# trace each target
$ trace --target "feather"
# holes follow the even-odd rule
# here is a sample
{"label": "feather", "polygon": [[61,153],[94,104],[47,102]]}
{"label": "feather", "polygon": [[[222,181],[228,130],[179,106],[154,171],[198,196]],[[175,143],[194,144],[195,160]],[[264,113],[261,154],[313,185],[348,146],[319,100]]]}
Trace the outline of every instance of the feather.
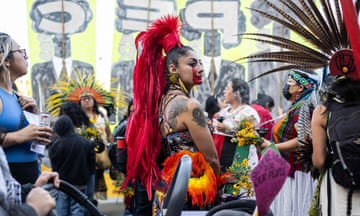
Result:
{"label": "feather", "polygon": [[[313,70],[327,67],[332,59],[338,51],[351,48],[359,69],[360,67],[360,43],[358,39],[359,35],[359,24],[353,13],[355,11],[358,17],[360,8],[360,0],[355,0],[355,6],[351,0],[320,0],[319,6],[312,0],[300,0],[296,1],[280,0],[282,6],[272,3],[268,0],[263,0],[267,5],[276,12],[268,12],[254,8],[250,8],[251,11],[261,15],[288,28],[300,36],[307,43],[300,43],[281,37],[269,34],[251,33],[241,34],[245,40],[252,40],[281,48],[284,50],[276,51],[269,50],[262,52],[241,57],[234,61],[261,62],[276,62],[280,64],[271,69],[253,77],[249,81],[277,72],[292,70]],[[315,100],[307,100],[300,110],[297,129],[299,144],[296,152],[298,161],[307,166],[308,170],[313,170],[311,157],[312,153],[311,124],[310,125],[313,110],[317,103]],[[347,22],[348,29],[343,25]],[[353,40],[349,44],[349,37]]]}
{"label": "feather", "polygon": [[123,188],[127,185],[130,180],[136,179],[140,179],[142,184],[145,186],[150,201],[152,197],[152,189],[153,181],[159,179],[160,171],[156,163],[157,158],[161,150],[161,146],[158,116],[159,110],[159,104],[166,85],[165,66],[165,54],[174,47],[181,47],[179,31],[179,22],[177,16],[164,16],[151,24],[145,32],[141,32],[136,38],[135,42],[138,53],[137,54],[133,75],[134,87],[134,96],[133,98],[135,110],[130,119],[126,133],[126,140],[128,144],[128,161],[132,162],[127,164],[127,176]]}
{"label": "feather", "polygon": [[[258,54],[250,55],[238,58],[235,61],[249,60],[249,62],[268,62],[270,61],[282,63],[288,63],[287,66],[282,66],[268,71],[256,77],[258,78],[273,72],[278,72],[282,69],[292,69],[290,66],[294,67],[293,69],[302,69],[306,70],[322,68],[328,65],[331,57],[340,49],[348,48],[350,47],[345,29],[343,17],[339,0],[330,3],[330,0],[320,0],[320,8],[311,0],[299,0],[299,4],[294,3],[294,1],[280,0],[282,7],[274,4],[267,0],[263,1],[278,13],[267,12],[254,8],[249,8],[250,10],[284,26],[295,32],[303,38],[308,43],[300,43],[281,37],[269,34],[253,33],[249,33],[241,34],[245,40],[253,40],[286,49],[288,51],[280,52],[269,51]],[[358,13],[360,6],[359,0],[355,2]]]}
{"label": "feather", "polygon": [[305,172],[309,172],[310,171],[313,177],[316,178],[319,176],[319,171],[314,168],[312,161],[312,154],[313,150],[312,143],[311,126],[311,122],[313,111],[318,103],[315,96],[313,96],[303,104],[301,108],[299,113],[299,117],[297,123],[297,131],[298,145],[295,152],[296,156],[297,163],[302,164]]}
{"label": "feather", "polygon": [[48,112],[53,116],[58,116],[60,111],[61,106],[68,101],[72,101],[77,102],[80,100],[80,95],[85,91],[90,92],[98,104],[104,107],[109,107],[115,105],[115,107],[125,107],[125,97],[117,97],[116,95],[124,95],[122,92],[114,89],[109,91],[105,90],[101,84],[96,81],[94,73],[89,75],[82,71],[75,70],[73,74],[75,78],[71,79],[69,76],[65,76],[64,80],[57,81],[54,85],[50,86],[49,89],[54,91],[55,93],[48,98],[46,107]]}
{"label": "feather", "polygon": [[254,33],[246,33],[244,34],[239,34],[242,36],[253,36],[251,37],[244,37],[244,39],[254,40],[265,43],[277,46],[283,48],[295,51],[302,52],[306,52],[306,53],[314,56],[315,57],[323,59],[324,58],[331,58],[328,56],[332,54],[332,52],[331,52],[324,54],[313,48],[307,47],[305,46],[301,43],[277,36],[268,34]]}
{"label": "feather", "polygon": [[301,108],[299,113],[299,117],[297,123],[297,131],[298,135],[297,135],[299,143],[297,151],[297,159],[300,163],[305,164],[307,168],[311,167],[312,163],[311,156],[312,151],[311,132],[311,127],[310,129],[311,123],[312,113],[314,109],[314,104],[309,102],[307,100]]}
{"label": "feather", "polygon": [[169,185],[176,170],[177,165],[181,157],[186,154],[192,158],[192,169],[191,176],[189,180],[188,191],[188,195],[191,199],[192,205],[196,206],[205,207],[210,205],[214,203],[217,191],[217,183],[218,181],[212,169],[205,159],[201,152],[192,152],[185,150],[183,150],[169,157],[165,160],[163,165],[164,167],[161,172],[162,179]]}

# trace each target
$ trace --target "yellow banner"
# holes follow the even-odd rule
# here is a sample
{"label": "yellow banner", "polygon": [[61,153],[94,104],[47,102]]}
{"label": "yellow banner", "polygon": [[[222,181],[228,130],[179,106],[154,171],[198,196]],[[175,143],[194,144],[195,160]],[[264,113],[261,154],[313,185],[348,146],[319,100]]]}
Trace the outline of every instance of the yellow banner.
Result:
{"label": "yellow banner", "polygon": [[[166,14],[178,15],[184,24],[181,33],[183,43],[191,46],[200,52],[204,66],[205,74],[204,81],[195,93],[196,98],[203,103],[207,97],[212,94],[221,95],[230,78],[240,78],[248,80],[255,76],[272,68],[274,63],[249,63],[235,61],[241,57],[274,48],[266,44],[244,39],[240,34],[249,32],[268,33],[281,36],[294,37],[289,30],[253,12],[249,8],[260,8],[271,11],[269,7],[260,0],[155,0],[108,0],[104,1],[88,0],[27,0],[29,34],[31,89],[32,95],[37,101],[42,112],[45,108],[46,100],[51,93],[48,88],[61,76],[61,72],[65,70],[70,76],[75,68],[83,69],[90,73],[96,72],[96,77],[108,88],[112,87],[123,90],[131,97],[133,88],[132,73],[136,51],[134,41],[137,34],[144,29],[154,20]],[[250,83],[250,99],[254,100],[258,92],[267,93],[274,97],[276,104],[280,99],[281,86],[284,75],[280,73],[268,76]]]}
{"label": "yellow banner", "polygon": [[46,99],[50,96],[51,92],[48,87],[52,85],[65,73],[72,78],[74,70],[86,71],[86,73],[93,73],[96,66],[95,38],[96,34],[95,23],[96,17],[95,0],[85,1],[72,1],[50,0],[46,1],[42,0],[27,0],[27,5],[29,17],[28,21],[29,31],[30,65],[31,83],[32,95],[37,101],[41,111],[45,111]]}
{"label": "yellow banner", "polygon": [[[248,32],[268,33],[277,35],[291,37],[288,30],[249,10],[249,8],[261,8],[270,9],[266,4],[258,0],[241,1],[237,0],[201,0],[183,1],[153,0],[149,1],[133,0],[117,1],[116,7],[115,26],[112,56],[113,65],[111,73],[113,80],[112,87],[121,89],[132,95],[132,71],[136,54],[134,40],[139,32],[145,30],[149,23],[162,16],[168,14],[180,15],[183,25],[181,33],[183,42],[199,51],[203,60],[205,72],[204,82],[198,89],[196,96],[200,102],[204,102],[208,96],[212,94],[221,95],[228,81],[233,78],[240,78],[247,80],[273,67],[272,63],[258,63],[249,65],[244,62],[235,62],[238,58],[267,49],[273,49],[268,45],[249,40],[244,40],[240,34]],[[280,81],[283,76],[271,75],[251,83],[251,97],[256,97],[256,92],[266,92],[270,94],[279,95],[281,87]]]}

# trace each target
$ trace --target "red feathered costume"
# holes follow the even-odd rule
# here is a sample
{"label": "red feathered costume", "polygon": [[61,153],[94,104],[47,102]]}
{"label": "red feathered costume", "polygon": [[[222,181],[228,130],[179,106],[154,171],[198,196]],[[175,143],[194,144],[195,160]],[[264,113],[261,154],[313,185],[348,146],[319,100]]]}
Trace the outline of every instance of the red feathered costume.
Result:
{"label": "red feathered costume", "polygon": [[134,96],[133,98],[135,109],[128,122],[126,133],[126,139],[128,146],[127,178],[123,187],[125,187],[130,180],[140,179],[147,192],[150,201],[152,198],[152,187],[154,182],[160,178],[160,171],[156,161],[161,149],[161,137],[159,127],[159,104],[166,86],[165,61],[165,56],[173,47],[182,47],[179,36],[179,25],[178,18],[174,16],[166,16],[155,21],[145,32],[141,32],[137,37],[135,41],[137,50],[138,51],[133,75],[134,87]]}

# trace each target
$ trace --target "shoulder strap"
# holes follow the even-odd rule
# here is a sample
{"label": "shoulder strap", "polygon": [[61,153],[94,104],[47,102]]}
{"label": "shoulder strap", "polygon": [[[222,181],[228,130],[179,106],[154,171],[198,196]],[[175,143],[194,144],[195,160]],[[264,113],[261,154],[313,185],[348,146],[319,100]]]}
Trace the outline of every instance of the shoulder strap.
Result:
{"label": "shoulder strap", "polygon": [[329,131],[328,127],[329,125],[329,121],[331,117],[331,112],[328,110],[327,109],[326,120],[325,126],[327,135],[329,138]]}
{"label": "shoulder strap", "polygon": [[23,126],[24,121],[25,119],[25,115],[23,110],[21,113],[21,116],[19,124],[16,130],[18,130],[22,128]]}
{"label": "shoulder strap", "polygon": [[327,176],[327,191],[328,201],[327,206],[328,216],[331,216],[331,198],[332,200],[331,193],[331,178],[330,180],[331,171],[332,170],[328,169]]}
{"label": "shoulder strap", "polygon": [[[16,130],[18,130],[22,128],[23,126],[24,121],[25,119],[25,115],[23,110],[22,110],[19,124]],[[21,105],[19,101],[19,96],[15,90],[13,92],[16,96],[18,100],[18,102],[21,108]]]}

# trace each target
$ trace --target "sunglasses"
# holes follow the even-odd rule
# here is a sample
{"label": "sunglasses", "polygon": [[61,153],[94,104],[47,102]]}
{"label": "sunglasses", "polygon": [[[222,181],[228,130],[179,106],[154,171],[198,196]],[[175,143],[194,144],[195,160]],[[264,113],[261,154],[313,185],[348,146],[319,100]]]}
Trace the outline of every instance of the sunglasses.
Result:
{"label": "sunglasses", "polygon": [[10,53],[14,53],[17,52],[21,53],[24,57],[27,57],[26,49],[16,49],[18,50],[14,50],[10,51]]}

